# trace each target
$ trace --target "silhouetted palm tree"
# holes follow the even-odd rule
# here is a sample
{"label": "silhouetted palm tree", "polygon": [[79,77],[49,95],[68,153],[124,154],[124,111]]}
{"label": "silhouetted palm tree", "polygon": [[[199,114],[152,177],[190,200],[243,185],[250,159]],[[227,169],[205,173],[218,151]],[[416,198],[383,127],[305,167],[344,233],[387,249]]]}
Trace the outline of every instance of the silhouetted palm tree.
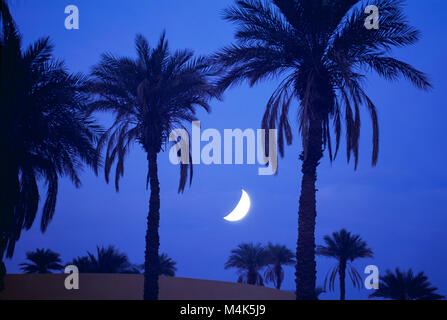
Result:
{"label": "silhouetted palm tree", "polygon": [[52,58],[53,47],[48,38],[43,38],[31,44],[26,50],[22,50],[22,42],[21,37],[5,3],[2,1],[0,43],[1,63],[0,104],[0,148],[2,156],[2,164],[0,172],[0,261],[5,256],[12,257],[14,249],[23,229],[30,229],[36,217],[39,205],[41,187],[46,186],[46,198],[42,206],[42,215],[40,221],[41,232],[45,231],[54,216],[58,191],[59,176],[67,176],[78,188],[81,183],[78,173],[82,168],[83,163],[94,166],[96,154],[94,144],[98,128],[86,114],[85,106],[87,102],[87,82],[85,77],[79,74],[70,74],[62,61]]}
{"label": "silhouetted palm tree", "polygon": [[70,264],[77,266],[80,273],[137,273],[136,268],[130,263],[128,258],[126,254],[119,251],[113,246],[111,245],[106,248],[102,247],[97,247],[96,256],[88,251],[86,256],[79,257],[74,259]]}
{"label": "silhouetted palm tree", "polygon": [[160,264],[160,275],[174,277],[177,270],[176,266],[176,262],[167,256],[167,254],[163,253],[159,256]]}
{"label": "silhouetted palm tree", "polygon": [[60,254],[54,252],[49,249],[37,249],[34,251],[30,251],[26,253],[26,259],[31,262],[20,263],[20,268],[24,273],[29,274],[36,274],[53,273],[50,271],[54,270],[56,271],[61,270],[64,268],[61,264]]}
{"label": "silhouetted palm tree", "polygon": [[[167,145],[171,131],[178,128],[184,128],[182,123],[194,121],[196,107],[202,107],[209,112],[208,102],[212,94],[212,89],[207,80],[208,72],[202,58],[194,59],[192,51],[184,50],[171,53],[163,33],[156,48],[150,48],[146,39],[139,34],[136,38],[137,59],[115,57],[109,54],[104,54],[99,64],[94,67],[92,74],[96,80],[92,88],[98,99],[92,106],[94,110],[111,111],[116,115],[115,122],[99,141],[98,152],[107,144],[105,162],[105,177],[108,182],[112,165],[116,160],[115,186],[118,192],[120,178],[124,172],[124,160],[133,142],[138,142],[147,155],[148,167],[147,182],[150,186],[149,214],[147,220],[145,265],[144,299],[158,299],[159,245],[160,193],[157,162],[158,153]],[[179,192],[183,192],[186,184],[189,166],[191,180],[192,178],[192,161],[180,165],[180,175]]]}
{"label": "silhouetted palm tree", "polygon": [[87,256],[83,256],[75,258],[70,262],[67,264],[71,265],[75,265],[80,273],[96,273],[96,265],[90,260],[88,254]]}
{"label": "silhouetted palm tree", "polygon": [[[159,271],[160,271],[159,275],[174,277],[177,270],[176,265],[177,264],[175,261],[168,257],[168,255],[164,253],[163,253],[159,255],[159,264],[160,262]],[[144,264],[138,266],[138,269],[143,270],[143,273],[145,268]]]}
{"label": "silhouetted palm tree", "polygon": [[274,245],[270,242],[266,248],[268,256],[268,265],[264,275],[266,282],[273,282],[276,289],[280,289],[282,283],[284,278],[284,274],[283,265],[291,265],[295,263],[294,256],[293,252],[283,245]]}
{"label": "silhouetted palm tree", "polygon": [[377,297],[396,300],[437,300],[444,299],[445,297],[435,292],[439,289],[432,286],[427,277],[422,271],[415,275],[414,276],[412,269],[410,269],[406,272],[401,272],[397,267],[394,274],[389,270],[387,270],[385,275],[380,277],[379,289],[378,289],[373,293],[369,295],[370,298]]}
{"label": "silhouetted palm tree", "polygon": [[268,261],[268,254],[265,248],[261,244],[246,243],[238,245],[237,249],[232,250],[229,258],[225,265],[225,269],[233,268],[237,268],[239,275],[237,282],[263,286],[264,282],[263,278],[260,272],[261,269],[267,265]]}
{"label": "silhouetted palm tree", "polygon": [[[245,80],[252,86],[262,80],[278,77],[283,79],[268,101],[262,123],[264,129],[278,128],[278,144],[280,155],[284,155],[284,138],[287,145],[292,143],[292,129],[288,119],[289,111],[294,105],[298,115],[298,130],[302,140],[303,151],[300,156],[302,163],[301,193],[299,203],[296,278],[296,293],[298,299],[314,299],[316,275],[315,251],[316,193],[317,168],[323,155],[323,150],[327,148],[330,160],[335,159],[339,146],[343,116],[345,121],[348,160],[353,156],[357,167],[360,126],[360,107],[364,104],[372,117],[373,143],[372,165],[377,163],[379,137],[376,107],[364,90],[363,81],[371,69],[387,80],[396,80],[402,75],[418,88],[429,89],[430,85],[425,75],[408,64],[391,57],[390,52],[393,47],[404,47],[415,43],[419,38],[419,32],[407,24],[401,8],[402,0],[372,0],[367,2],[380,8],[380,27],[377,31],[365,29],[364,1],[356,0],[267,0],[241,0],[225,11],[225,19],[237,25],[236,43],[223,49],[213,56],[217,72],[221,74],[217,84],[222,91]],[[330,125],[333,121],[335,136],[335,149],[332,142]]]}
{"label": "silhouetted palm tree", "polygon": [[360,288],[362,279],[359,273],[350,263],[359,258],[373,257],[373,253],[371,249],[367,247],[366,242],[361,239],[359,235],[352,235],[343,228],[341,231],[332,233],[332,237],[326,235],[324,238],[326,245],[317,247],[316,254],[333,258],[338,261],[337,265],[326,275],[324,286],[325,289],[328,281],[329,283],[329,290],[333,291],[335,286],[335,279],[337,274],[339,275],[340,289],[340,300],[345,300],[345,290],[346,268],[354,286]]}

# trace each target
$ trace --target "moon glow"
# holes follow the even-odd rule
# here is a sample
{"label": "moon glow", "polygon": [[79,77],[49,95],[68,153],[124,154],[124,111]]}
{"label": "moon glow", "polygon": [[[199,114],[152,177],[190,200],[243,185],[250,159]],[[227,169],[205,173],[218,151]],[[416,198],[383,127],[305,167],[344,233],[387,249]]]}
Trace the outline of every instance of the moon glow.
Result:
{"label": "moon glow", "polygon": [[250,199],[247,193],[242,188],[242,194],[238,204],[237,205],[233,210],[233,211],[223,218],[226,220],[232,222],[238,221],[244,218],[247,214],[250,208],[251,204],[251,203]]}

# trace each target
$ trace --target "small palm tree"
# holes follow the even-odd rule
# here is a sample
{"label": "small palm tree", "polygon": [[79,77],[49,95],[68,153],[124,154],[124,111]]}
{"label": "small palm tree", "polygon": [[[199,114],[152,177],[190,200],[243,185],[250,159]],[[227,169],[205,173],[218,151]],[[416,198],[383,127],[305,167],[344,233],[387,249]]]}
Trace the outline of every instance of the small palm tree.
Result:
{"label": "small palm tree", "polygon": [[111,245],[106,248],[97,246],[96,256],[88,251],[86,256],[79,257],[74,259],[71,264],[77,266],[80,273],[134,273],[135,267],[130,263],[126,254],[119,251],[113,246]]}
{"label": "small palm tree", "polygon": [[269,243],[266,249],[268,254],[268,265],[264,275],[266,282],[273,282],[276,289],[280,289],[282,283],[284,278],[284,274],[283,265],[290,265],[295,264],[294,253],[285,246],[283,245],[274,245],[271,243]]}
{"label": "small palm tree", "polygon": [[175,261],[168,257],[168,255],[164,253],[163,253],[159,256],[160,264],[160,275],[168,276],[170,277],[174,277],[177,270],[176,265],[177,264]]}
{"label": "small palm tree", "polygon": [[77,267],[79,272],[82,273],[97,273],[96,265],[90,260],[88,254],[87,256],[83,256],[75,258],[70,262],[67,264],[72,265],[73,265]]}
{"label": "small palm tree", "polygon": [[246,243],[238,245],[236,249],[232,250],[229,258],[225,265],[225,269],[233,268],[237,268],[239,275],[237,282],[263,286],[264,282],[263,278],[260,272],[260,270],[266,266],[268,262],[268,254],[265,248],[261,244]]}
{"label": "small palm tree", "polygon": [[415,276],[411,268],[406,272],[401,272],[397,267],[394,274],[389,270],[387,270],[385,275],[380,277],[379,289],[377,289],[374,293],[370,294],[370,298],[378,297],[395,300],[437,300],[444,299],[445,297],[437,293],[438,288],[432,286],[427,277],[422,271],[417,274]]}
{"label": "small palm tree", "polygon": [[[339,146],[343,123],[346,130],[346,153],[348,162],[352,156],[357,167],[359,147],[361,107],[365,106],[372,119],[373,139],[372,165],[377,164],[379,145],[379,130],[376,106],[365,91],[364,82],[371,70],[387,80],[407,79],[418,88],[429,89],[431,85],[424,74],[410,65],[391,56],[391,49],[413,45],[420,37],[420,32],[408,24],[403,13],[401,0],[372,0],[368,2],[357,0],[238,0],[224,12],[224,18],[236,25],[235,43],[224,48],[213,56],[219,78],[216,85],[223,91],[246,80],[252,86],[262,81],[279,78],[280,83],[268,100],[262,122],[263,129],[278,129],[278,146],[280,155],[284,155],[284,144],[292,144],[293,130],[288,118],[298,119],[298,134],[302,142],[302,151],[299,158],[302,162],[301,192],[299,197],[296,278],[296,294],[298,299],[315,299],[316,277],[315,244],[317,170],[326,148],[330,161],[335,160]],[[364,25],[367,16],[364,12],[366,4],[380,7],[380,28],[376,30],[367,30]],[[295,115],[289,114],[294,109]]]}
{"label": "small palm tree", "polygon": [[26,259],[31,262],[20,263],[20,267],[23,272],[27,274],[37,274],[52,273],[52,271],[58,271],[64,268],[61,264],[61,259],[59,254],[48,249],[37,249],[34,251],[30,251],[26,253]]}
{"label": "small palm tree", "polygon": [[22,230],[29,230],[34,223],[40,204],[41,187],[46,188],[46,197],[42,206],[42,213],[40,221],[40,228],[42,232],[46,230],[55,213],[59,182],[59,178],[63,176],[68,177],[78,188],[81,183],[79,175],[84,163],[91,166],[95,165],[96,151],[95,145],[98,128],[86,112],[86,106],[88,102],[87,78],[79,74],[70,74],[63,62],[53,57],[53,47],[48,38],[39,39],[23,50],[21,36],[11,16],[6,3],[2,0],[0,8],[1,20],[0,42],[1,60],[0,105],[0,148],[2,156],[2,168],[0,172],[0,264],[4,256],[12,258],[16,242],[20,239]]}
{"label": "small palm tree", "polygon": [[366,242],[361,239],[359,235],[352,235],[343,228],[341,231],[332,233],[332,237],[328,236],[324,236],[325,246],[318,246],[316,252],[319,255],[333,258],[338,261],[337,265],[327,274],[324,285],[325,289],[328,281],[329,283],[329,290],[334,291],[336,275],[339,274],[340,290],[340,300],[345,300],[345,287],[346,271],[348,266],[348,273],[354,286],[360,288],[361,284],[361,277],[358,271],[350,263],[359,258],[373,257],[373,253],[371,249],[367,247]]}
{"label": "small palm tree", "polygon": [[[107,183],[112,166],[116,160],[115,187],[118,192],[120,178],[124,173],[124,160],[133,142],[139,143],[147,156],[148,166],[147,183],[150,187],[149,211],[147,221],[145,261],[144,299],[154,300],[158,298],[158,279],[160,272],[159,253],[160,188],[159,184],[157,156],[169,142],[170,133],[173,129],[184,128],[184,123],[196,120],[195,114],[197,106],[209,111],[208,101],[213,95],[213,88],[208,82],[209,73],[202,58],[194,59],[192,51],[184,50],[171,53],[163,33],[156,48],[151,48],[145,38],[139,34],[136,38],[137,59],[115,57],[109,54],[104,54],[100,62],[93,69],[94,82],[91,89],[97,96],[97,101],[92,104],[92,110],[110,111],[115,114],[115,121],[100,139],[98,147],[99,153],[106,144],[105,169],[105,176]],[[180,173],[179,192],[183,192],[186,185],[189,167],[190,184],[192,177],[192,162],[180,164]]]}
{"label": "small palm tree", "polygon": [[[163,253],[159,255],[160,273],[159,275],[174,277],[177,270],[176,265],[177,264],[175,261],[168,257],[168,255],[164,253]],[[145,268],[144,264],[138,266],[138,269],[143,270],[143,273]]]}

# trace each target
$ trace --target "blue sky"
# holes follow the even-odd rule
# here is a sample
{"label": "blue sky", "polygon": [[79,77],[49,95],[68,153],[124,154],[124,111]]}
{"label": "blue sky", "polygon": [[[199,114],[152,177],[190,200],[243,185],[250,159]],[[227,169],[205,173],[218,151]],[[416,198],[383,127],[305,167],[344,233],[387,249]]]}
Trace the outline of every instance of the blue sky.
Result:
{"label": "blue sky", "polygon": [[[324,158],[318,172],[318,190],[317,243],[321,245],[323,236],[343,227],[362,236],[374,251],[375,257],[354,262],[361,273],[367,264],[376,264],[381,272],[397,266],[425,272],[442,293],[447,294],[447,257],[445,253],[447,216],[447,169],[445,165],[447,150],[445,120],[447,116],[444,97],[447,87],[445,53],[447,49],[445,12],[447,5],[443,0],[409,0],[405,9],[411,23],[422,31],[422,39],[416,46],[396,51],[394,55],[428,73],[435,89],[428,93],[417,90],[405,81],[390,84],[372,75],[368,78],[367,90],[378,107],[380,126],[380,154],[378,166],[371,169],[371,125],[367,114],[363,113],[359,168],[354,172],[352,163],[348,165],[343,153],[332,165]],[[193,185],[182,195],[177,194],[178,168],[170,163],[167,152],[159,156],[161,188],[161,249],[178,262],[178,276],[233,281],[237,278],[234,270],[224,270],[223,266],[231,250],[242,242],[282,243],[294,250],[297,236],[297,215],[300,179],[299,144],[296,135],[293,145],[287,148],[285,158],[279,160],[279,176],[257,176],[257,165],[196,165]],[[153,44],[165,29],[171,48],[191,48],[198,54],[208,54],[232,41],[234,27],[220,18],[221,10],[233,2],[229,0],[204,1],[154,0],[113,1],[107,0],[18,0],[11,6],[26,44],[48,34],[55,45],[55,56],[64,59],[72,72],[87,72],[99,59],[100,54],[107,51],[118,55],[135,56],[134,39],[137,33],[144,34]],[[83,186],[78,190],[65,179],[61,184],[55,217],[47,232],[42,236],[37,224],[28,232],[24,233],[16,248],[14,259],[7,261],[8,272],[19,272],[17,264],[24,260],[26,251],[43,247],[59,251],[65,261],[94,250],[96,245],[113,244],[126,253],[134,263],[143,263],[145,225],[149,195],[145,187],[147,165],[145,156],[136,144],[128,160],[120,192],[116,193],[112,185],[107,185],[102,174],[97,177],[87,169],[83,175]],[[277,81],[263,83],[253,88],[243,85],[227,92],[224,101],[213,101],[211,115],[199,113],[203,129],[259,128],[264,107]],[[247,218],[235,225],[222,219],[239,201],[241,187],[252,197],[252,208]],[[80,13],[80,30],[64,29],[64,7],[70,4],[78,5]],[[323,284],[325,274],[335,262],[326,258],[318,258],[318,284]],[[284,289],[294,290],[294,270],[287,267]],[[365,298],[369,292],[364,289],[357,291],[348,286],[347,298]],[[322,298],[337,298],[337,292],[324,294]]]}

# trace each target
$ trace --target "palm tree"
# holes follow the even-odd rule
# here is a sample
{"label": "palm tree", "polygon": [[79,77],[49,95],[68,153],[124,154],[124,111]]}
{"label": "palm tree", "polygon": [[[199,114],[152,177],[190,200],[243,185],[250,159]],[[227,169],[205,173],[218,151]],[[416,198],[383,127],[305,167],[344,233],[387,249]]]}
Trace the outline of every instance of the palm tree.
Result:
{"label": "palm tree", "polygon": [[244,243],[239,245],[236,249],[232,250],[229,258],[225,265],[225,269],[233,268],[237,268],[239,275],[237,282],[263,286],[264,282],[263,278],[260,272],[260,270],[266,266],[268,262],[268,254],[265,248],[260,244]]}
{"label": "palm tree", "polygon": [[61,264],[60,254],[54,252],[49,249],[37,249],[34,251],[30,251],[26,253],[26,259],[30,261],[30,262],[21,263],[20,265],[23,272],[27,274],[37,274],[52,273],[51,270],[55,270],[58,271],[64,268]]}
{"label": "palm tree", "polygon": [[284,278],[284,274],[283,265],[291,265],[295,263],[294,256],[293,252],[283,245],[274,245],[271,243],[269,243],[266,249],[268,254],[268,265],[264,275],[266,282],[273,282],[276,288],[276,289],[280,289],[282,283]]}
{"label": "palm tree", "polygon": [[70,262],[67,264],[72,265],[73,265],[77,267],[79,272],[82,273],[96,273],[96,265],[90,260],[88,254],[87,256],[83,256],[75,258]]}
{"label": "palm tree", "polygon": [[[151,188],[147,223],[145,262],[144,299],[154,300],[158,298],[159,255],[159,246],[160,192],[157,163],[157,158],[168,142],[171,129],[184,128],[182,123],[196,120],[195,111],[198,106],[209,112],[208,100],[212,97],[213,87],[207,82],[208,71],[205,66],[203,58],[194,59],[191,50],[181,50],[171,54],[164,32],[156,48],[150,48],[146,39],[138,34],[136,38],[137,59],[115,57],[109,54],[103,54],[100,63],[94,67],[92,74],[95,80],[92,89],[97,95],[97,100],[92,106],[92,110],[110,111],[115,114],[115,121],[99,141],[98,152],[106,145],[105,168],[105,176],[107,183],[112,165],[116,160],[115,183],[116,190],[119,191],[119,181],[124,172],[124,161],[132,142],[138,142],[147,155],[148,167],[147,183]],[[192,162],[180,164],[180,174],[179,193],[184,192],[189,168],[190,182],[192,178]]]}
{"label": "palm tree", "polygon": [[385,275],[380,277],[379,288],[374,293],[370,294],[369,298],[378,297],[396,300],[437,300],[444,299],[445,297],[435,292],[439,289],[432,286],[427,277],[422,271],[417,274],[415,276],[411,268],[406,272],[401,272],[397,267],[394,274],[389,270],[387,270]]}
{"label": "palm tree", "polygon": [[[392,47],[404,47],[415,43],[419,38],[419,32],[408,24],[402,11],[403,0],[372,0],[367,2],[380,8],[380,27],[377,31],[365,29],[364,1],[358,0],[240,0],[224,12],[224,19],[237,24],[236,43],[222,49],[213,56],[216,72],[221,74],[217,84],[222,92],[231,86],[247,80],[251,86],[262,80],[279,77],[281,82],[268,101],[262,123],[264,129],[278,129],[278,145],[280,156],[284,155],[284,140],[289,146],[292,142],[292,129],[287,116],[292,106],[296,106],[299,133],[301,137],[303,150],[300,156],[302,163],[301,193],[299,202],[296,277],[296,294],[298,299],[315,299],[316,270],[315,251],[316,193],[317,168],[326,148],[331,161],[336,157],[339,146],[343,116],[346,129],[347,159],[354,158],[356,169],[358,159],[360,128],[360,106],[365,105],[370,114],[373,125],[373,142],[372,165],[377,163],[379,137],[376,107],[364,90],[363,83],[368,71],[372,70],[387,80],[397,80],[401,75],[420,89],[430,89],[430,84],[425,75],[408,64],[389,56]],[[330,122],[334,125],[335,139],[335,149],[331,137]]]}
{"label": "palm tree", "polygon": [[2,155],[2,164],[0,172],[0,263],[5,255],[9,258],[13,256],[15,245],[24,229],[30,229],[35,220],[39,206],[41,189],[46,186],[46,198],[42,206],[40,225],[41,231],[45,232],[55,213],[59,178],[66,175],[78,188],[81,183],[78,173],[82,168],[83,163],[94,166],[96,157],[95,138],[98,132],[98,128],[86,113],[85,107],[88,101],[87,88],[87,79],[79,74],[70,74],[62,61],[54,59],[52,54],[53,48],[48,38],[42,38],[31,44],[26,50],[22,50],[22,42],[21,37],[5,3],[2,0],[0,42],[1,60],[0,107],[0,148]]}
{"label": "palm tree", "polygon": [[346,268],[348,267],[348,273],[354,286],[360,288],[361,284],[361,277],[358,271],[350,263],[359,258],[373,257],[373,253],[371,249],[367,247],[366,242],[361,239],[359,235],[352,235],[344,229],[337,232],[332,233],[332,236],[324,236],[325,246],[318,246],[316,252],[319,255],[333,258],[337,260],[337,264],[326,276],[324,287],[325,287],[329,279],[329,290],[333,291],[335,286],[335,279],[337,274],[339,275],[340,289],[340,300],[345,300],[345,290]]}
{"label": "palm tree", "polygon": [[[174,277],[177,270],[176,266],[176,262],[170,258],[168,256],[166,253],[163,253],[159,255],[159,276],[165,275],[164,276]],[[145,267],[145,265],[143,264],[138,266],[138,270],[139,269],[144,271]]]}
{"label": "palm tree", "polygon": [[106,248],[97,246],[96,256],[88,251],[86,256],[79,257],[74,259],[70,264],[77,266],[80,273],[135,273],[136,269],[129,261],[128,256],[118,250],[113,246],[111,245]]}
{"label": "palm tree", "polygon": [[159,257],[160,271],[160,275],[168,276],[170,277],[174,277],[177,270],[176,265],[177,264],[175,261],[168,257],[168,255],[164,253],[162,253]]}

